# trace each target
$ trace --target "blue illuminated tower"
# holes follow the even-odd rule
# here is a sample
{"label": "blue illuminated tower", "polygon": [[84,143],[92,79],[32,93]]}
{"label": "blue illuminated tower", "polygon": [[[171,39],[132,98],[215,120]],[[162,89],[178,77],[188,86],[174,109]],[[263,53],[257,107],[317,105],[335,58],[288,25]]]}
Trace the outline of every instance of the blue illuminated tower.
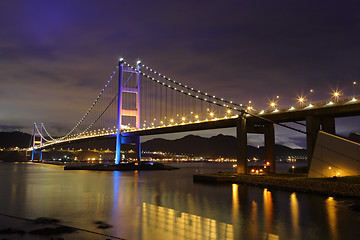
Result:
{"label": "blue illuminated tower", "polygon": [[[122,122],[122,117],[127,116],[136,117],[136,129],[140,129],[140,82],[141,76],[140,72],[141,68],[141,63],[139,60],[137,63],[137,70],[133,70],[132,68],[124,66],[124,62],[123,58],[120,58],[119,63],[119,68],[118,91],[117,128],[116,139],[116,145],[115,164],[119,164],[121,159],[121,143],[135,143],[138,148],[138,164],[140,164],[141,158],[141,151],[140,136],[132,136],[128,134],[121,133],[122,127],[123,129]],[[136,94],[136,110],[123,109],[123,94],[124,92]],[[137,76],[137,87],[127,87],[123,80],[123,72],[129,72]]]}
{"label": "blue illuminated tower", "polygon": [[[42,158],[42,150],[41,148],[43,144],[42,131],[43,133],[43,124],[41,124],[41,126],[40,133],[37,128],[36,123],[34,123],[33,132],[32,138],[33,136],[32,144],[32,148],[33,148],[32,152],[32,156],[31,161],[35,160],[34,159],[34,155],[37,153],[40,153],[40,157],[39,159],[41,162]],[[35,149],[35,148],[39,148],[40,149]]]}

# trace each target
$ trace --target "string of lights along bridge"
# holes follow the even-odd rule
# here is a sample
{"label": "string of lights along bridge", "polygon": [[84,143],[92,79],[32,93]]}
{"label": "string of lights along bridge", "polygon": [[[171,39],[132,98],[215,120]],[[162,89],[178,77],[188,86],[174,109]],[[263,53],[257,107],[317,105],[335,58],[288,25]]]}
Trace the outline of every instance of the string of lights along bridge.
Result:
{"label": "string of lights along bridge", "polygon": [[[309,102],[307,96],[299,96],[297,104],[284,108],[279,108],[277,102],[279,96],[270,102],[267,110],[255,110],[252,100],[245,104],[239,104],[194,88],[170,78],[138,61],[134,67],[120,58],[120,63],[115,69],[99,94],[83,116],[65,136],[58,138],[52,137],[43,124],[39,127],[34,123],[34,137],[32,146],[29,150],[50,146],[58,143],[80,139],[113,135],[117,133],[133,132],[157,128],[167,128],[182,125],[221,120],[231,118],[237,118],[241,112],[266,119],[267,115],[291,111],[301,111],[311,108],[318,108],[327,107],[332,105],[354,103],[358,101],[355,95],[356,82],[353,82],[353,95],[349,98],[341,97],[341,91],[334,91],[331,100],[320,102]],[[117,76],[122,77],[120,85]],[[310,90],[309,95],[314,91]]]}

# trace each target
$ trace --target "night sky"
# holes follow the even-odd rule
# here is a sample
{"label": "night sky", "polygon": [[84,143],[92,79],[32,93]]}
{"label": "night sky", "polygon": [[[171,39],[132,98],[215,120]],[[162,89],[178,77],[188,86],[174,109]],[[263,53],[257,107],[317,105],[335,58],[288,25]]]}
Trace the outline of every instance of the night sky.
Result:
{"label": "night sky", "polygon": [[[353,81],[359,81],[354,92],[360,95],[360,3],[356,1],[291,1],[287,0],[219,1],[206,0],[188,1],[130,1],[112,0],[84,1],[12,0],[0,2],[0,130],[5,131],[19,130],[31,133],[33,122],[43,122],[53,134],[65,133],[76,124],[94,100],[114,69],[120,56],[133,65],[139,58],[145,64],[174,79],[195,88],[246,105],[250,99],[257,109],[267,108],[270,99],[279,96],[279,106],[295,105],[297,96],[315,90],[311,100],[328,100],[333,89],[342,90],[344,95],[353,96]],[[303,146],[304,136],[280,128],[277,132],[277,143],[286,143],[290,146]],[[345,135],[351,132],[360,132],[359,118],[337,120],[337,133]],[[256,144],[255,137],[249,143]]]}

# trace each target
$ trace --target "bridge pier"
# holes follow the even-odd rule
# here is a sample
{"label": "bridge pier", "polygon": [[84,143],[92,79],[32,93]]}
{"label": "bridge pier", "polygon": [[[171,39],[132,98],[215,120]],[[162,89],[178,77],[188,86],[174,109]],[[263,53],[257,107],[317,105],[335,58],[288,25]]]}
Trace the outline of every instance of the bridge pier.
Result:
{"label": "bridge pier", "polygon": [[335,118],[327,117],[323,117],[321,123],[322,121],[322,131],[326,132],[330,134],[335,134]]}
{"label": "bridge pier", "polygon": [[259,122],[255,124],[248,123],[246,129],[247,127],[247,133],[263,134],[264,136],[264,148],[265,162],[270,164],[267,164],[267,168],[270,168],[269,172],[276,172],[275,151],[275,141],[274,124],[269,122]]}
{"label": "bridge pier", "polygon": [[242,113],[238,118],[236,127],[237,131],[237,173],[241,173],[246,174],[248,173],[247,146],[247,133],[251,133],[264,134],[265,150],[265,162],[269,162],[269,165],[266,166],[270,168],[269,172],[276,173],[275,152],[275,139],[274,124],[268,122],[258,123],[255,125],[247,123],[245,113]]}
{"label": "bridge pier", "polygon": [[274,173],[276,172],[275,153],[275,139],[274,124],[272,123],[267,123],[269,124],[265,124],[264,128],[265,148],[265,162],[269,162],[269,166],[266,167],[270,167],[270,171],[268,172]]}
{"label": "bridge pier", "polygon": [[136,145],[137,143],[137,161],[140,166],[141,162],[141,140],[139,135],[137,138]]}
{"label": "bridge pier", "polygon": [[333,134],[335,134],[335,119],[332,117],[324,117],[322,118],[318,116],[307,116],[306,119],[306,130],[307,148],[307,152],[308,166],[310,166],[313,153],[315,146],[318,133],[321,130],[328,133]]}
{"label": "bridge pier", "polygon": [[239,115],[236,128],[237,130],[237,173],[240,173],[247,174],[247,164],[248,166],[247,157],[247,136],[246,121],[246,117],[244,112]]}
{"label": "bridge pier", "polygon": [[34,161],[35,155],[35,154],[39,154],[39,161],[42,161],[43,156],[42,155],[42,150],[41,149],[39,150],[35,150],[35,148],[32,152],[31,159],[31,161]]}

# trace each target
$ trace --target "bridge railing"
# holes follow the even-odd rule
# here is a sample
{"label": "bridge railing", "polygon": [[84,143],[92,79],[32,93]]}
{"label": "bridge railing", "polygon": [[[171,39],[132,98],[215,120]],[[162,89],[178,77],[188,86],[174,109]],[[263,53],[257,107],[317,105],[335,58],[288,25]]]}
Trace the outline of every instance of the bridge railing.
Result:
{"label": "bridge railing", "polygon": [[252,113],[257,113],[261,115],[266,114],[273,114],[291,111],[300,111],[315,108],[327,107],[343,105],[348,104],[352,104],[360,102],[360,95],[350,97],[348,96],[336,99],[332,98],[332,99],[325,101],[324,100],[318,101],[313,101],[306,103],[297,103],[297,104],[285,107],[268,109],[258,111]]}

